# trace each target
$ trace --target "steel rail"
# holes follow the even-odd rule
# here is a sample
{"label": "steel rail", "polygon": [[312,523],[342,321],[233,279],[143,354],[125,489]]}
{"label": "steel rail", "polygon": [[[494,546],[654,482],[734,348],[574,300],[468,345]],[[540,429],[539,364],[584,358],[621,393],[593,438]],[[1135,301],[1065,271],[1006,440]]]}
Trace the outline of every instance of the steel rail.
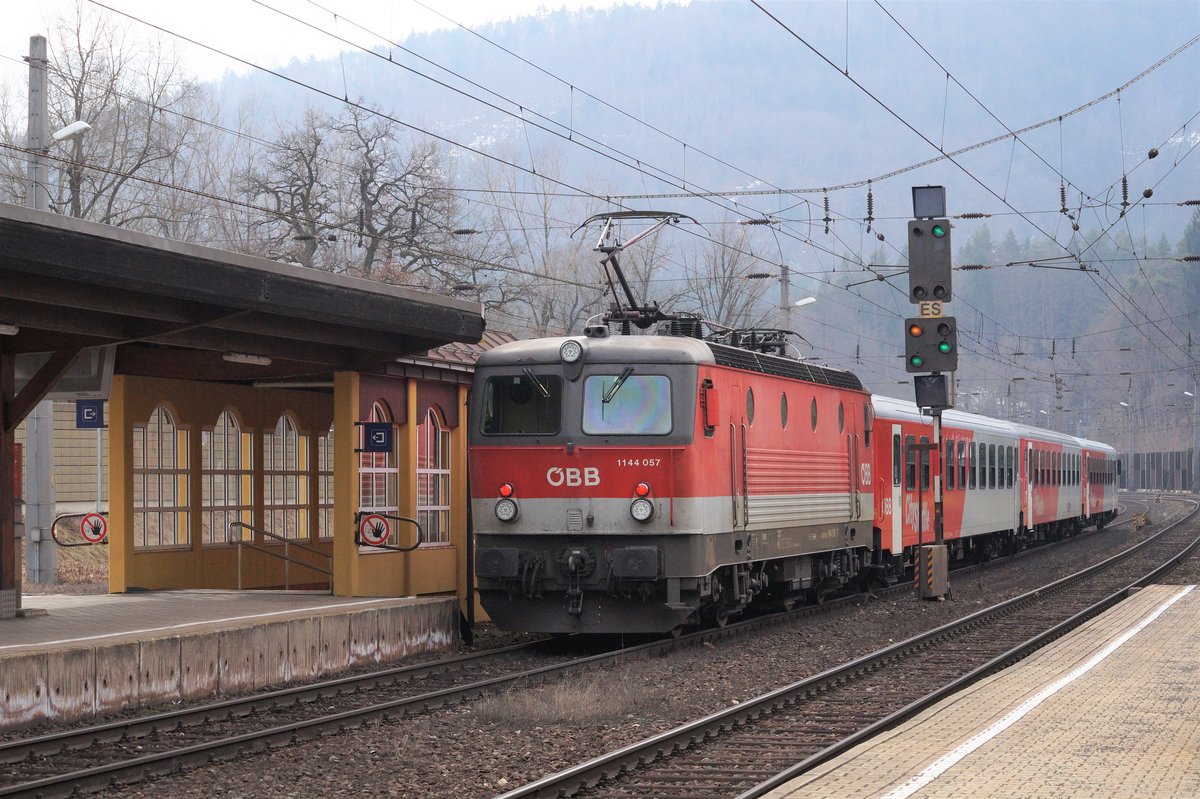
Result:
{"label": "steel rail", "polygon": [[[964,631],[1009,614],[1107,570],[1155,544],[1177,526],[1195,517],[1200,504],[1188,499],[1193,510],[1144,541],[1105,560],[1056,581],[878,651],[630,745],[501,794],[497,799],[519,799],[570,796],[670,755],[693,748],[728,731],[772,714],[775,710],[875,670]],[[773,778],[737,798],[744,799],[760,796],[789,779],[833,757],[871,735],[901,722],[944,696],[1027,656],[1031,651],[1060,636],[1124,598],[1133,587],[1153,579],[1185,558],[1200,542],[1200,536],[1153,571],[1031,639],[995,657],[939,689],[817,753],[782,773],[788,777]]]}
{"label": "steel rail", "polygon": [[[635,658],[650,657],[726,639],[855,606],[863,601],[863,593],[730,624],[723,628],[703,630],[670,640],[654,641],[480,681],[285,724],[239,735],[7,786],[0,786],[0,797],[31,795],[47,797],[69,795],[77,790],[100,789],[109,785],[172,772],[183,765],[231,756],[381,718],[397,717],[488,695],[514,685],[541,683],[572,672],[603,668]],[[0,744],[0,763],[17,763],[85,749],[92,746],[166,733],[226,719],[297,707],[306,702],[361,692],[433,674],[468,668],[498,657],[529,650],[546,639],[503,648],[341,678],[132,719],[127,719]],[[1043,546],[963,569],[969,571],[1005,563],[1010,559],[1045,551]],[[874,592],[879,596],[912,591],[911,584],[901,583]]]}

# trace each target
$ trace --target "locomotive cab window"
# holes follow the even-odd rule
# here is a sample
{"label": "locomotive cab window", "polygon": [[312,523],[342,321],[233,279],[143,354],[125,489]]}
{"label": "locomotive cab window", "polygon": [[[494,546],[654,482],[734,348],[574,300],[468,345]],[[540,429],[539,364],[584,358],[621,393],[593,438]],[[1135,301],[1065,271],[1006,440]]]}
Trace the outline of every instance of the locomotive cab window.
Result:
{"label": "locomotive cab window", "polygon": [[561,427],[562,381],[561,376],[550,374],[536,374],[528,370],[523,374],[494,376],[489,378],[484,389],[482,431],[484,435],[545,435],[558,433]]}
{"label": "locomotive cab window", "polygon": [[619,375],[593,375],[586,378],[584,385],[582,428],[586,435],[668,435],[672,429],[671,400],[671,387],[669,379],[663,375],[633,375],[627,371]]}

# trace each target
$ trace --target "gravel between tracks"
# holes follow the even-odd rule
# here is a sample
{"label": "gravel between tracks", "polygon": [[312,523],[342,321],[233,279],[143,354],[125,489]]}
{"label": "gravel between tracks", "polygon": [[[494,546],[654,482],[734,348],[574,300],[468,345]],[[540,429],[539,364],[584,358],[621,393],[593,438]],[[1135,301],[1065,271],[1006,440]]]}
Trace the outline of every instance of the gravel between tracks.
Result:
{"label": "gravel between tracks", "polygon": [[[1026,591],[1115,553],[1149,533],[1132,534],[1126,527],[1083,536],[1051,552],[955,580],[949,602],[923,602],[911,597],[871,601],[835,615],[653,660],[633,662],[574,683],[524,689],[474,705],[441,710],[400,722],[371,725],[347,732],[104,792],[99,796],[136,798],[236,796],[250,798],[365,796],[461,798],[492,797],[531,780],[830,667]],[[1195,557],[1170,576],[1169,583],[1200,580],[1200,565]],[[484,631],[483,642],[503,643],[505,635]]]}

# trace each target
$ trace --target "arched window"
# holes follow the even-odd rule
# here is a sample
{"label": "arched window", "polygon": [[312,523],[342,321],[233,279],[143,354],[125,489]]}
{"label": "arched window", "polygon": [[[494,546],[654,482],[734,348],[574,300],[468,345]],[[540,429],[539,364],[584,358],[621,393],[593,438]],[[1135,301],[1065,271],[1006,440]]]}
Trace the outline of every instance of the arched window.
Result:
{"label": "arched window", "polygon": [[431,407],[417,430],[417,517],[423,529],[425,543],[450,543],[450,480],[451,454],[450,430],[445,427],[437,411]]}
{"label": "arched window", "polygon": [[[398,498],[399,494],[397,456],[394,449],[388,453],[360,453],[359,464],[360,494],[359,511],[380,512],[398,515],[399,511]],[[370,422],[393,422],[392,415],[386,405],[377,401],[372,406]]]}
{"label": "arched window", "polygon": [[332,516],[333,510],[334,470],[333,427],[331,426],[327,434],[318,440],[318,535],[322,538],[333,538],[333,525]]}
{"label": "arched window", "polygon": [[190,499],[188,487],[188,432],[180,430],[166,406],[160,405],[155,408],[146,425],[133,427],[133,501],[134,545],[138,548],[184,546],[190,544]]}
{"label": "arched window", "polygon": [[252,493],[253,437],[242,431],[237,419],[229,411],[222,412],[212,430],[202,430],[202,532],[204,544],[228,543],[247,535],[243,527],[230,532],[227,525],[234,522],[251,523],[253,510]]}
{"label": "arched window", "polygon": [[264,436],[264,513],[266,530],[274,535],[292,539],[309,538],[308,502],[309,498],[307,437],[300,435],[293,420],[286,414],[279,418],[272,432]]}

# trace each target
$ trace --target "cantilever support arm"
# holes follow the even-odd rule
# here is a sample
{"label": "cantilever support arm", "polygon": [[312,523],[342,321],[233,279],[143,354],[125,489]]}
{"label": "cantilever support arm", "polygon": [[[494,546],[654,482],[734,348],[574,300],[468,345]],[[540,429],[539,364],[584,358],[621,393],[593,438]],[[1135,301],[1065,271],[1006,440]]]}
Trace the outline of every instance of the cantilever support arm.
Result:
{"label": "cantilever support arm", "polygon": [[4,429],[6,433],[12,433],[37,403],[40,402],[65,372],[82,348],[74,347],[55,351],[48,360],[13,399],[12,403],[5,408]]}

